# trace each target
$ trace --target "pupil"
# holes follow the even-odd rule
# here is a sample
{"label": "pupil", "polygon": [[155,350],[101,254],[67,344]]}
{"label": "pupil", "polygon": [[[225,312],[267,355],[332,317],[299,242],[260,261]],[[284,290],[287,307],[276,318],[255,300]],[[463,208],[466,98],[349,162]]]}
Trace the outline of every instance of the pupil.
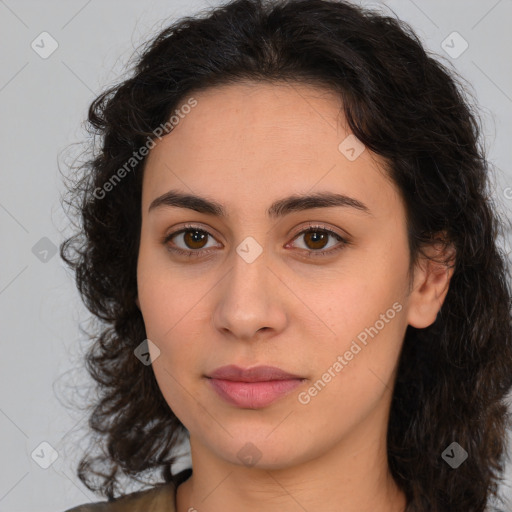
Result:
{"label": "pupil", "polygon": [[320,232],[310,232],[311,243],[314,244],[318,244],[320,241],[321,246],[319,247],[317,246],[313,248],[322,248],[323,246],[321,243],[326,236],[324,233]]}
{"label": "pupil", "polygon": [[[189,231],[185,234],[185,238],[188,245],[200,242],[206,237],[206,234],[200,231],[196,230],[194,231]],[[196,247],[191,247],[194,248],[198,248]]]}

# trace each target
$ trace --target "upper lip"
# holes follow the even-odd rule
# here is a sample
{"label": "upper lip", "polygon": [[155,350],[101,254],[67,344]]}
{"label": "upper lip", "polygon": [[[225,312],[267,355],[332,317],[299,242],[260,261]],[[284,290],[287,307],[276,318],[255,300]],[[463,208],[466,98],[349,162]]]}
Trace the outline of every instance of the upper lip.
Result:
{"label": "upper lip", "polygon": [[241,382],[257,382],[277,380],[300,379],[304,378],[297,375],[291,374],[277,367],[269,366],[259,366],[246,369],[233,365],[228,365],[216,369],[207,376],[210,378],[227,380]]}

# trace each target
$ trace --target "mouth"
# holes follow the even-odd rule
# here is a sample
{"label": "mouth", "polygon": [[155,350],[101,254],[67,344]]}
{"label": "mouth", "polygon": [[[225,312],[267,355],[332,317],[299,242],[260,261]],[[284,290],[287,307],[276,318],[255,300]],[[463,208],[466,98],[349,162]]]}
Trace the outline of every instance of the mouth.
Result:
{"label": "mouth", "polygon": [[262,366],[246,369],[232,365],[219,368],[206,376],[213,390],[228,403],[241,408],[256,409],[265,407],[287,395],[306,380],[304,377],[288,373],[276,367]]}

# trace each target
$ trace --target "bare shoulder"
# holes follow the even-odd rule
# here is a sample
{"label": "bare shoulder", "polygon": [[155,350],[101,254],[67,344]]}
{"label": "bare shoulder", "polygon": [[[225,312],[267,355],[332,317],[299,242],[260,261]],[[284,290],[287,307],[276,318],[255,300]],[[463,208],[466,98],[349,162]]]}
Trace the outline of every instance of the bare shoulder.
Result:
{"label": "bare shoulder", "polygon": [[172,483],[160,484],[150,489],[129,494],[118,498],[110,502],[106,501],[83,504],[65,511],[66,512],[175,512],[175,504],[176,486]]}

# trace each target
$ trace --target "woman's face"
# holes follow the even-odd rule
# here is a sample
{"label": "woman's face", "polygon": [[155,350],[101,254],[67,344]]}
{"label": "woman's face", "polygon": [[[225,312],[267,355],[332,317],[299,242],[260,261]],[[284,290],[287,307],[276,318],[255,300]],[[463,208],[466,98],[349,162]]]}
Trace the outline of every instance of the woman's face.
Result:
{"label": "woman's face", "polygon": [[[196,101],[172,132],[161,139],[147,156],[142,193],[142,225],[138,269],[138,303],[144,318],[156,379],[169,406],[189,431],[194,448],[227,463],[273,468],[287,467],[345,450],[355,453],[384,442],[393,382],[407,323],[421,327],[421,308],[409,291],[409,254],[404,206],[395,186],[386,178],[378,158],[348,134],[337,97],[306,85],[239,84],[205,90],[193,96]],[[273,366],[300,378],[268,383],[269,375],[252,384],[209,378],[215,370],[230,364],[246,369],[262,365]],[[338,194],[338,201],[320,203],[288,200],[318,194]],[[183,194],[201,198],[185,207],[175,199]],[[207,200],[220,206],[222,213],[197,207]],[[176,195],[171,199],[152,202],[171,191]],[[436,316],[433,312],[424,322],[428,326]]]}

